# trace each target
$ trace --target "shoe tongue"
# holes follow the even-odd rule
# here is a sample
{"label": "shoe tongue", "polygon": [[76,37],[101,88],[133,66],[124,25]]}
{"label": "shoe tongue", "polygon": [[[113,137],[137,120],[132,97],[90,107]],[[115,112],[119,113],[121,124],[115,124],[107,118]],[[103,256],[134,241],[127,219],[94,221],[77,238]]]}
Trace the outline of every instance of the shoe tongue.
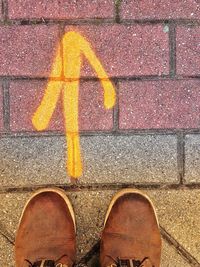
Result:
{"label": "shoe tongue", "polygon": [[120,259],[119,262],[119,266],[122,267],[133,267],[138,266],[136,267],[140,266],[139,263],[139,262],[140,261],[136,262],[130,259]]}
{"label": "shoe tongue", "polygon": [[35,262],[33,265],[33,267],[56,267],[55,262],[56,261],[50,260],[42,260]]}

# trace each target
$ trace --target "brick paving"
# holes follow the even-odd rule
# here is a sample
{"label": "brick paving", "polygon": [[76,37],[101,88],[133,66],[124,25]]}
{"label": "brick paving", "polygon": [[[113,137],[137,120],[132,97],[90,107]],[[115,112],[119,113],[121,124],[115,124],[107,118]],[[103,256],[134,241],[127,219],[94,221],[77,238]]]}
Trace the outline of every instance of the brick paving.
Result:
{"label": "brick paving", "polygon": [[[177,139],[172,135],[150,135],[116,136],[102,135],[100,136],[85,136],[81,137],[81,144],[83,155],[84,172],[82,177],[79,181],[79,184],[93,185],[98,184],[132,184],[136,183],[143,184],[179,184],[179,175],[177,165]],[[16,179],[21,186],[53,184],[66,184],[70,183],[69,177],[66,177],[65,162],[65,138],[57,136],[40,137],[36,136],[34,137],[1,138],[0,143],[0,151],[1,155],[0,162],[2,173],[0,177],[1,184],[5,186],[12,186],[16,184]]]}
{"label": "brick paving", "polygon": [[[34,80],[32,81],[25,80],[21,81],[12,81],[9,88],[10,102],[10,127],[11,131],[15,132],[26,131],[34,131],[34,128],[30,119],[33,114],[34,113],[44,94],[44,90],[47,83],[46,81],[42,81]],[[103,105],[103,91],[99,82],[86,81],[82,81],[80,84],[81,89],[79,95],[80,99],[79,104],[79,124],[80,130],[84,131],[91,130],[91,131],[98,130],[113,130],[113,114],[112,110],[106,110]],[[62,102],[60,98],[60,101],[54,114],[51,122],[47,130],[57,131],[64,132],[64,126]]]}
{"label": "brick paving", "polygon": [[[98,266],[99,240],[106,209],[113,194],[122,188],[135,187],[144,191],[152,198],[158,213],[163,241],[162,260],[161,267],[174,266],[200,266],[199,242],[200,238],[200,130],[200,38],[200,4],[195,0],[173,1],[152,0],[148,1],[124,0],[64,1],[2,0],[0,6],[0,166],[0,266],[14,267],[13,252],[14,237],[22,207],[32,192],[41,187],[56,186],[63,188],[70,197],[76,213],[78,229],[77,236],[78,242],[77,261],[92,266]],[[116,89],[117,102],[113,110],[105,110],[103,103],[103,92],[102,85],[86,58],[82,55],[82,64],[79,97],[79,123],[84,170],[83,175],[75,185],[66,174],[66,147],[62,101],[61,97],[47,129],[38,133],[32,124],[31,117],[40,103],[46,87],[59,42],[65,33],[72,30],[80,33],[88,40]],[[61,76],[55,70],[52,78],[56,84]]]}
{"label": "brick paving", "polygon": [[200,72],[200,48],[199,41],[200,31],[200,27],[198,26],[187,27],[183,26],[179,26],[178,28],[177,26],[177,44],[176,48],[177,58],[177,74],[183,75],[186,76],[198,76]]}
{"label": "brick paving", "polygon": [[120,82],[119,89],[119,129],[153,129],[186,128],[190,129],[199,127],[200,101],[200,93],[199,89],[200,85],[200,79],[185,80],[173,80],[151,81],[138,81]]}
{"label": "brick paving", "polygon": [[79,1],[63,0],[59,1],[57,0],[51,1],[45,0],[41,2],[37,2],[33,0],[8,0],[8,17],[11,19],[56,19],[60,20],[65,19],[76,19],[99,18],[114,18],[114,10],[115,8],[114,1],[110,0],[92,0],[94,1],[86,0]]}
{"label": "brick paving", "polygon": [[[169,57],[168,38],[169,40],[168,32],[165,32],[165,25],[161,24],[155,25],[125,25],[114,24],[110,25],[106,25],[73,27],[66,26],[65,31],[74,30],[79,32],[85,36],[87,40],[92,40],[92,45],[102,62],[110,77],[127,77],[141,75],[165,75],[169,74]],[[87,66],[83,66],[82,76],[96,76],[93,70],[92,73],[89,63]]]}
{"label": "brick paving", "polygon": [[200,141],[198,137],[200,136],[196,135],[187,135],[185,139],[185,155],[186,153],[185,160],[185,181],[188,183],[194,184],[199,182],[200,169],[199,168],[199,162],[200,158],[199,157]]}
{"label": "brick paving", "polygon": [[144,19],[148,19],[152,20],[156,19],[160,20],[165,19],[199,19],[200,15],[200,6],[198,1],[194,0],[173,1],[173,0],[166,1],[162,0],[152,0],[148,1],[142,0],[139,1],[135,0],[122,0],[121,3],[120,14],[123,19],[135,19],[139,20]]}
{"label": "brick paving", "polygon": [[19,26],[0,26],[0,34],[1,38],[0,43],[0,58],[1,64],[0,71],[0,75],[5,76],[9,75],[14,76],[44,77],[48,77],[48,74],[51,68],[51,62],[54,55],[57,47],[57,43],[59,39],[59,26],[49,25],[41,25],[23,26],[17,25]]}

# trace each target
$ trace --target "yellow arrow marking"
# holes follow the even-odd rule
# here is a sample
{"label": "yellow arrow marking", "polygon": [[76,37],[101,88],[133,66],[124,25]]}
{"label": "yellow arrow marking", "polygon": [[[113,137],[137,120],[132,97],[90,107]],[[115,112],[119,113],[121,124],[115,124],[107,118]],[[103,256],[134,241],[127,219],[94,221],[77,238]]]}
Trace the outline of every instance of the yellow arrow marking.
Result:
{"label": "yellow arrow marking", "polygon": [[79,137],[78,116],[78,108],[79,86],[80,72],[82,61],[82,55],[85,56],[93,68],[95,70],[104,90],[104,105],[106,109],[110,109],[115,105],[116,97],[115,90],[112,84],[102,66],[99,60],[92,49],[90,43],[82,36],[78,32],[70,31],[63,36],[62,41],[62,50],[60,44],[57,52],[55,60],[52,67],[51,76],[49,77],[59,77],[59,81],[52,80],[50,79],[47,85],[42,101],[34,114],[32,120],[34,127],[39,131],[44,130],[48,127],[49,123],[61,94],[63,101],[65,124],[66,137],[68,148],[67,159],[68,157],[67,166],[69,176],[76,178],[80,177],[82,174],[82,166]]}

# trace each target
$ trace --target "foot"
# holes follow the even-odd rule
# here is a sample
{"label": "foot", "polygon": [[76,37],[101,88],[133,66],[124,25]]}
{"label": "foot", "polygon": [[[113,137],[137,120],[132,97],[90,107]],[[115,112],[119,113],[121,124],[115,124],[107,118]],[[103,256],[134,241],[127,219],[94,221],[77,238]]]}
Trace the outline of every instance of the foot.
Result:
{"label": "foot", "polygon": [[160,267],[161,247],[161,238],[157,219],[153,205],[147,196],[141,192],[133,189],[125,189],[118,193],[113,199],[108,209],[102,234],[100,252],[100,259],[101,267],[138,267],[142,266],[147,267]]}
{"label": "foot", "polygon": [[30,199],[26,205],[22,214],[16,237],[15,246],[15,259],[16,267],[60,267],[71,267],[75,261],[75,248],[76,244],[75,237],[75,218],[72,206],[64,191],[57,189],[43,189],[35,193]]}

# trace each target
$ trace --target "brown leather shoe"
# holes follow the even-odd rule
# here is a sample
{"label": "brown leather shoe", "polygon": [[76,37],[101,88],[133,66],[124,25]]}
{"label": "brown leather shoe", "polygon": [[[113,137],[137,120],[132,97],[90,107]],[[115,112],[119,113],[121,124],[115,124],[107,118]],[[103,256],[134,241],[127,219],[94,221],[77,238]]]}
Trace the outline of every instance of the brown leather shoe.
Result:
{"label": "brown leather shoe", "polygon": [[108,209],[102,234],[100,250],[100,259],[101,267],[111,267],[115,266],[124,267],[138,267],[142,266],[147,267],[160,267],[161,247],[161,238],[157,219],[153,205],[147,196],[135,189],[125,189],[115,195]]}
{"label": "brown leather shoe", "polygon": [[75,249],[76,245],[75,236],[75,218],[72,206],[69,200],[63,191],[59,189],[43,189],[36,192],[27,203],[23,211],[16,237],[15,246],[15,259],[16,267],[66,267],[64,266],[71,267],[75,261]]}

